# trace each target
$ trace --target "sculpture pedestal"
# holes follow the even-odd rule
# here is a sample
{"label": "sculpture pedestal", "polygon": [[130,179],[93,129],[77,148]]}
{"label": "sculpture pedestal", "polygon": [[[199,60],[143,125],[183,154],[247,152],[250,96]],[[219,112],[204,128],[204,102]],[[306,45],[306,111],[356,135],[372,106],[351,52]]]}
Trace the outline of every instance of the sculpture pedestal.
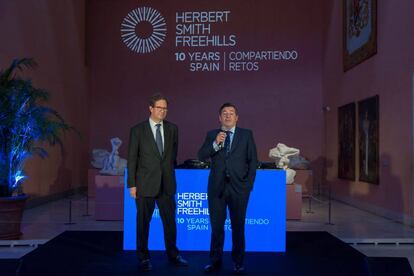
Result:
{"label": "sculpture pedestal", "polygon": [[95,206],[95,220],[123,220],[123,208],[124,202],[123,198],[124,180],[124,176],[116,176],[100,175],[96,175],[95,178],[96,189]]}
{"label": "sculpture pedestal", "polygon": [[302,185],[298,184],[289,184],[287,185],[286,186],[286,219],[295,220],[300,220],[301,218],[302,202]]}

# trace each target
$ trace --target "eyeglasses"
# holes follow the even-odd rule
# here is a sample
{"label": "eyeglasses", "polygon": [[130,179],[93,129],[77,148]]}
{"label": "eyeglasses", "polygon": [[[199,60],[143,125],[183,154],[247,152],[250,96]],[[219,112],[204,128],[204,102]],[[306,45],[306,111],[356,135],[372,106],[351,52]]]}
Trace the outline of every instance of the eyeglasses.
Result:
{"label": "eyeglasses", "polygon": [[156,106],[153,108],[163,111],[168,111],[168,108],[164,107]]}

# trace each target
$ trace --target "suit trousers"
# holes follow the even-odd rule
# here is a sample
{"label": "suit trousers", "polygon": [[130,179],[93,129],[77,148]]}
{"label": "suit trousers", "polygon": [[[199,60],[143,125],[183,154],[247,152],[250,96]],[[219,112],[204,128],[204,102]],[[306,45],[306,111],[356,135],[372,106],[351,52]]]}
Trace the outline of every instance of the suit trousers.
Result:
{"label": "suit trousers", "polygon": [[223,251],[225,231],[224,228],[228,207],[230,216],[232,233],[232,258],[234,263],[237,264],[242,265],[244,261],[245,249],[245,220],[247,207],[250,193],[242,194],[237,193],[232,187],[229,182],[225,182],[225,187],[222,194],[217,196],[212,196],[208,195],[208,199],[210,219],[212,229],[210,251],[210,258],[213,263],[217,262],[221,262]]}
{"label": "suit trousers", "polygon": [[161,193],[158,197],[137,197],[136,201],[137,211],[137,252],[138,256],[141,260],[150,259],[150,256],[148,248],[148,243],[150,223],[155,207],[155,202],[159,208],[159,212],[163,225],[165,246],[167,254],[170,259],[174,259],[178,256],[179,252],[176,246],[176,220],[175,218],[176,204],[174,195],[169,196]]}

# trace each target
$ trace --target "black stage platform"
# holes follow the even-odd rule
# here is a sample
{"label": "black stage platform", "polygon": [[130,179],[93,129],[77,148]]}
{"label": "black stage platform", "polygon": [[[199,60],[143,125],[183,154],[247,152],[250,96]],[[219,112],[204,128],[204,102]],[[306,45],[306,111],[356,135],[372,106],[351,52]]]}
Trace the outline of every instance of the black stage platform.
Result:
{"label": "black stage platform", "polygon": [[[143,273],[138,269],[135,251],[122,251],[122,232],[104,231],[66,231],[60,235],[18,260],[0,260],[0,275],[63,275],[170,275],[204,275],[203,267],[208,261],[208,252],[182,252],[182,256],[190,262],[189,268],[176,268],[169,263],[164,252],[160,251],[152,252],[152,263],[154,268],[153,272]],[[412,270],[406,258],[369,258],[327,232],[287,232],[287,253],[258,253],[248,252],[245,259],[246,275],[356,275],[412,275]],[[214,275],[227,275],[232,273],[232,265],[230,253],[225,253],[222,270]]]}

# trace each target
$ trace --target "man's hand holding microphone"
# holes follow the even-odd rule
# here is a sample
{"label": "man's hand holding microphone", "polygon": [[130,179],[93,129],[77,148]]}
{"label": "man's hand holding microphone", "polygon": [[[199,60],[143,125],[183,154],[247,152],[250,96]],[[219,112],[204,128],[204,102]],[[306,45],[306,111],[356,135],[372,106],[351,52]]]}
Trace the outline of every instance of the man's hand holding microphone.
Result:
{"label": "man's hand holding microphone", "polygon": [[215,142],[218,146],[220,150],[224,148],[224,143],[227,135],[226,132],[222,131],[220,131],[217,135],[215,141]]}

